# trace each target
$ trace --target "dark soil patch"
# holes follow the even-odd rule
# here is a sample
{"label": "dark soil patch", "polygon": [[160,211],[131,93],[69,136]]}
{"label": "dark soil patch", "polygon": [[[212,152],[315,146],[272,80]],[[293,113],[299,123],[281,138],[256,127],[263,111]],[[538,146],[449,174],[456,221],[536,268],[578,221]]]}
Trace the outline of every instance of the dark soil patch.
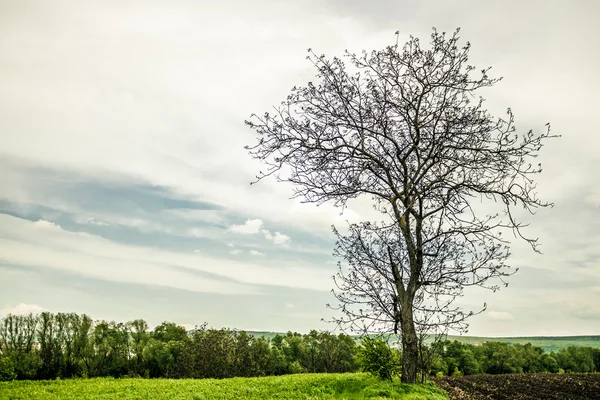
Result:
{"label": "dark soil patch", "polygon": [[451,400],[600,400],[600,374],[510,374],[506,375],[478,375],[459,377],[444,377],[435,379],[435,383],[447,392]]}

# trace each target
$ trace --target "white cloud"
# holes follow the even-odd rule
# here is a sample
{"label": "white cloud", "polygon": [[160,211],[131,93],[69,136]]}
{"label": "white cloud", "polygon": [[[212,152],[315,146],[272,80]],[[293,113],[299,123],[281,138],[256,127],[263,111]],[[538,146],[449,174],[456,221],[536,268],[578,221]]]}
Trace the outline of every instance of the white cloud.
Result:
{"label": "white cloud", "polygon": [[188,229],[185,236],[189,236],[199,238],[207,238],[211,237],[212,230],[203,228],[193,227],[195,228],[192,228]]}
{"label": "white cloud", "polygon": [[234,249],[230,251],[231,254],[236,255],[242,253],[242,250],[238,249]]}
{"label": "white cloud", "polygon": [[253,235],[261,233],[268,240],[272,242],[277,245],[285,245],[290,243],[292,238],[279,232],[272,233],[267,229],[263,229],[264,222],[260,219],[248,219],[244,224],[240,225],[231,225],[229,228],[230,231],[240,234],[247,235]]}
{"label": "white cloud", "polygon": [[229,228],[230,231],[241,234],[248,235],[256,234],[260,232],[263,224],[262,220],[258,219],[248,219],[244,224],[240,225],[231,225]]}
{"label": "white cloud", "polygon": [[514,316],[511,314],[507,312],[506,312],[489,311],[487,314],[491,319],[499,321],[509,321],[514,320]]}
{"label": "white cloud", "polygon": [[56,231],[61,229],[59,225],[53,222],[40,219],[32,223],[32,227],[35,229],[39,229],[52,231]]}
{"label": "white cloud", "polygon": [[264,253],[253,249],[249,251],[249,254],[255,256],[262,256],[266,254]]}
{"label": "white cloud", "polygon": [[177,216],[184,219],[203,222],[207,223],[218,224],[226,224],[226,218],[222,211],[209,209],[208,210],[198,209],[171,209],[166,211],[166,213]]}
{"label": "white cloud", "polygon": [[273,234],[269,231],[265,229],[261,230],[261,231],[266,239],[272,241],[274,244],[279,245],[283,245],[288,244],[291,240],[292,239],[288,236],[280,233],[281,232],[276,232]]}
{"label": "white cloud", "polygon": [[[34,222],[0,213],[0,253],[5,263],[63,270],[91,277],[112,281],[165,286],[200,292],[231,294],[259,293],[254,285],[272,285],[323,290],[329,290],[331,286],[330,276],[331,270],[312,268],[301,263],[288,263],[282,267],[270,267],[249,262],[215,258],[201,253],[186,252],[182,253],[154,248],[119,244],[89,233],[66,231],[56,224],[42,220]],[[224,277],[225,281],[203,276],[202,273]]]}
{"label": "white cloud", "polygon": [[87,224],[99,226],[107,226],[111,225],[107,222],[93,217],[84,217],[80,216],[82,217],[77,217],[75,218],[75,222],[79,224]]}
{"label": "white cloud", "polygon": [[46,310],[42,307],[36,304],[30,304],[20,303],[14,306],[7,306],[0,310],[0,317],[5,316],[9,314],[18,315],[37,314]]}

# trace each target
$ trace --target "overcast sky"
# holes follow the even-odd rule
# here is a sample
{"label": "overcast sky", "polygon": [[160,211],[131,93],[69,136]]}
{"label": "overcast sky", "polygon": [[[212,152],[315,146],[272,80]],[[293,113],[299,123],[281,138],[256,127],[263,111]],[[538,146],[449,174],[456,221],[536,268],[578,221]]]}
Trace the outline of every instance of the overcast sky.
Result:
{"label": "overcast sky", "polygon": [[486,94],[488,108],[496,114],[512,106],[519,129],[540,131],[547,121],[561,138],[542,149],[543,175],[539,177],[539,194],[557,206],[538,213],[528,233],[541,239],[543,255],[535,254],[523,244],[515,243],[512,264],[521,268],[501,292],[468,291],[462,303],[476,307],[487,301],[489,311],[472,319],[469,334],[490,336],[600,334],[600,139],[597,128],[600,58],[599,1],[366,1],[348,0],[260,1],[0,1],[0,314],[45,310],[77,312],[112,320],[147,319],[151,325],[167,320],[190,326],[207,322],[210,326],[257,330],[300,331],[332,328],[320,320],[330,314],[324,304],[333,301],[331,275],[336,271],[330,225],[359,219],[370,211],[370,204],[358,202],[343,214],[329,205],[317,207],[290,200],[291,187],[271,181],[248,185],[260,167],[242,148],[255,138],[242,122],[253,112],[262,113],[285,98],[293,86],[306,84],[315,74],[306,58],[306,48],[331,56],[350,51],[380,49],[394,42],[397,29],[402,43],[412,34],[426,41],[433,26],[448,33],[461,26],[461,38],[472,42],[471,62],[481,68],[492,66],[492,73],[505,79]]}

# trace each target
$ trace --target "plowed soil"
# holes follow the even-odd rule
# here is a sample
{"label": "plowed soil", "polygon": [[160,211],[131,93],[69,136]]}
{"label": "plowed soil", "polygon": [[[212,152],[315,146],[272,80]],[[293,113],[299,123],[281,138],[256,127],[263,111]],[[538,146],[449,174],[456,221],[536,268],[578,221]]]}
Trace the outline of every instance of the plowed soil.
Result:
{"label": "plowed soil", "polygon": [[478,375],[459,377],[448,377],[436,378],[435,383],[447,392],[450,400],[600,400],[600,374],[510,374],[506,375]]}

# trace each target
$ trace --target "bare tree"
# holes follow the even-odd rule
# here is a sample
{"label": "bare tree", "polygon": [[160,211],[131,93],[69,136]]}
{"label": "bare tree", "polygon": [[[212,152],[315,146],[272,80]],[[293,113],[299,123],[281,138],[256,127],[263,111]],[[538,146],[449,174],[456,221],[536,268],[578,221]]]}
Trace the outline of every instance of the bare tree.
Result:
{"label": "bare tree", "polygon": [[[411,37],[402,48],[396,44],[379,51],[358,55],[346,52],[350,68],[339,58],[327,59],[309,50],[308,58],[316,68],[318,83],[292,89],[291,94],[271,113],[253,116],[245,123],[257,132],[258,142],[247,148],[252,156],[266,164],[267,170],[258,174],[257,181],[272,175],[279,180],[293,183],[296,198],[319,204],[330,201],[343,210],[349,200],[364,195],[371,196],[374,208],[382,214],[380,220],[350,225],[348,235],[334,230],[338,238],[335,254],[347,261],[348,271],[341,269],[336,278],[336,296],[344,316],[338,320],[355,328],[383,329],[402,332],[402,381],[415,383],[418,354],[417,327],[442,326],[464,327],[464,319],[473,312],[464,312],[451,304],[466,286],[482,286],[496,290],[503,279],[514,271],[506,263],[509,253],[509,241],[501,234],[508,229],[538,252],[537,239],[525,236],[522,230],[525,225],[517,219],[514,210],[519,206],[530,212],[551,205],[537,198],[533,177],[541,171],[541,165],[532,165],[545,139],[552,137],[549,128],[543,133],[517,132],[510,108],[505,119],[493,117],[483,106],[483,99],[475,96],[479,89],[493,86],[500,80],[488,77],[489,68],[478,71],[467,63],[470,45],[459,46],[458,30],[450,37],[433,29],[429,49],[422,49],[418,38]],[[474,205],[477,198],[485,202],[485,207]]]}

